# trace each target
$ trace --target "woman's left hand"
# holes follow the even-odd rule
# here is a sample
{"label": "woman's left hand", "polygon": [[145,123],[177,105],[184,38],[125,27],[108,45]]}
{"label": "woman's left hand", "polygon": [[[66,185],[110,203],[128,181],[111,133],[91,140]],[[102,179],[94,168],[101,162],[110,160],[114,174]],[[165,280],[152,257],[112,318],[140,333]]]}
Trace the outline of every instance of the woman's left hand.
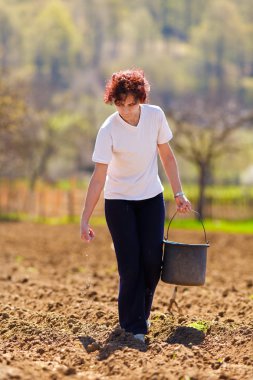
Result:
{"label": "woman's left hand", "polygon": [[182,195],[175,198],[175,199],[177,206],[177,210],[181,213],[186,213],[192,210],[190,202],[185,195]]}

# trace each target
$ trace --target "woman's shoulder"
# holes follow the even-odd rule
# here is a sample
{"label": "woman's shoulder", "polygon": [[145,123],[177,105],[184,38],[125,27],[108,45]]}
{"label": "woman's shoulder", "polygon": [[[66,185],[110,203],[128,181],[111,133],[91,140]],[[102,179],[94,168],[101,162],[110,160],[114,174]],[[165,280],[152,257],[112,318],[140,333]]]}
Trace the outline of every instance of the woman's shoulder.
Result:
{"label": "woman's shoulder", "polygon": [[101,129],[111,130],[111,129],[117,118],[117,114],[119,113],[115,112],[114,113],[108,116],[103,123],[100,128]]}
{"label": "woman's shoulder", "polygon": [[147,112],[157,114],[163,113],[163,111],[160,106],[148,104],[142,104],[142,106]]}
{"label": "woman's shoulder", "polygon": [[155,121],[160,122],[164,117],[164,112],[160,106],[148,104],[143,104],[142,106],[144,107],[145,113],[146,114],[148,118],[152,117],[152,120],[157,120]]}

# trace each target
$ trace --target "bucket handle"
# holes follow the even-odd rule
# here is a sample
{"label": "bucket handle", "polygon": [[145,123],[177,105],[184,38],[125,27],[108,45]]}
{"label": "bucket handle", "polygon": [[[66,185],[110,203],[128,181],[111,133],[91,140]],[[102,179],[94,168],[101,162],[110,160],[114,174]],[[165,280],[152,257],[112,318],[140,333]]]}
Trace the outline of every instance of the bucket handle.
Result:
{"label": "bucket handle", "polygon": [[[170,226],[172,221],[176,215],[178,211],[177,209],[176,211],[172,217],[169,222],[168,228],[167,229],[166,240],[168,240],[168,235]],[[199,217],[199,221],[201,222],[203,228],[205,239],[206,244],[209,244],[209,241],[207,240],[206,231],[202,220]],[[197,211],[193,210],[190,210],[190,211],[195,213],[200,216],[200,215]]]}

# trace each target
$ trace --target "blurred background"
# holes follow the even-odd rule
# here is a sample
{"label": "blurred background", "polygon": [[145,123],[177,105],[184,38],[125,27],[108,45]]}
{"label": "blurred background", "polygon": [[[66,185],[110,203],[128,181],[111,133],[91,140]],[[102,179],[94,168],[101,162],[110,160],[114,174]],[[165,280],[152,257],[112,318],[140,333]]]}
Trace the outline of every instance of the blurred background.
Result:
{"label": "blurred background", "polygon": [[[137,67],[143,69],[151,85],[150,103],[160,105],[164,110],[174,134],[171,144],[177,157],[184,189],[194,206],[206,220],[216,221],[217,227],[226,221],[240,222],[235,229],[251,230],[253,225],[253,41],[253,13],[252,0],[92,0],[7,0],[0,0],[0,214],[2,220],[26,219],[56,221],[76,221],[79,217],[86,189],[93,167],[91,157],[97,132],[105,118],[114,111],[114,107],[103,104],[103,92],[106,81],[114,71]],[[167,210],[173,202],[173,195],[160,166],[161,177],[164,183]],[[103,203],[96,208],[95,217],[99,218],[102,213]]]}

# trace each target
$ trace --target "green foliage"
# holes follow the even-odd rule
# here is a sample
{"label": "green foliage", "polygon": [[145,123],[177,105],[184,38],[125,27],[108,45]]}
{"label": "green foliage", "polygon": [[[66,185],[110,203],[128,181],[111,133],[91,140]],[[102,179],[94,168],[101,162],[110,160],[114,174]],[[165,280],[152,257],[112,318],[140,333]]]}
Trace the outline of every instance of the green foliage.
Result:
{"label": "green foliage", "polygon": [[76,91],[71,81],[74,77],[84,77],[89,81],[81,88],[88,89],[90,76],[94,79],[102,79],[95,91],[97,95],[106,73],[110,73],[113,68],[117,69],[127,66],[143,66],[155,85],[153,90],[162,95],[165,91],[173,97],[213,90],[215,95],[222,88],[235,91],[242,99],[247,100],[250,90],[248,82],[252,76],[252,42],[253,29],[251,25],[252,5],[250,1],[208,0],[175,1],[167,0],[142,0],[138,2],[131,0],[126,3],[122,0],[96,0],[89,2],[82,0],[71,2],[60,0],[47,0],[34,3],[30,0],[23,2],[16,0],[8,1],[0,0],[0,40],[2,59],[6,59],[14,70],[31,75],[30,66],[36,67],[36,80],[42,80],[39,75],[44,75],[56,83],[64,85]]}
{"label": "green foliage", "polygon": [[214,0],[209,6],[203,17],[202,21],[199,26],[192,29],[192,43],[196,50],[196,58],[199,62],[195,67],[198,73],[202,73],[202,84],[206,88],[210,88],[218,93],[223,92],[226,88],[229,90],[236,89],[238,82],[243,74],[240,69],[244,64],[244,58],[247,51],[247,45],[249,41],[250,35],[248,28],[244,24],[243,19],[238,12],[238,7],[230,1],[226,0]]}
{"label": "green foliage", "polygon": [[[34,45],[34,59],[38,71],[42,73],[49,74],[52,80],[57,82],[64,75],[63,68],[70,68],[75,62],[80,46],[81,40],[81,36],[70,15],[68,10],[61,1],[55,0],[45,5],[45,7],[38,15],[35,19],[34,28],[35,35],[33,39]],[[45,38],[46,35],[49,38]]]}
{"label": "green foliage", "polygon": [[189,327],[191,327],[203,332],[206,334],[209,328],[210,328],[210,324],[209,322],[200,320],[200,321],[193,322],[187,325]]}
{"label": "green foliage", "polygon": [[[106,80],[113,71],[130,67],[143,67],[151,83],[152,90],[150,102],[166,108],[180,98],[183,107],[191,98],[202,98],[206,95],[213,102],[234,100],[246,107],[251,107],[253,96],[253,53],[252,2],[248,0],[241,2],[234,0],[142,0],[138,1],[108,0],[77,0],[73,1],[55,0],[34,1],[0,0],[0,76],[4,76],[12,86],[21,87],[20,83],[29,90],[24,96],[34,110],[31,124],[27,123],[30,133],[22,128],[9,135],[13,142],[19,134],[27,143],[26,149],[19,146],[14,160],[10,161],[7,144],[0,158],[9,157],[4,162],[14,163],[6,172],[13,174],[33,175],[32,183],[38,176],[61,177],[92,168],[91,155],[97,130],[105,118],[113,109],[103,104],[103,91]],[[4,105],[10,121],[9,128],[16,129],[15,125],[21,125],[23,102],[8,105],[8,97],[0,100],[0,115]],[[231,182],[238,179],[238,172],[246,167],[249,159],[245,154],[238,165],[231,169]],[[224,161],[219,178],[223,176],[228,161]],[[20,149],[25,155],[25,159],[20,153]]]}
{"label": "green foliage", "polygon": [[246,77],[242,78],[241,85],[241,90],[244,95],[244,99],[246,104],[248,105],[252,104],[253,100],[253,78],[248,76],[244,76]]}

